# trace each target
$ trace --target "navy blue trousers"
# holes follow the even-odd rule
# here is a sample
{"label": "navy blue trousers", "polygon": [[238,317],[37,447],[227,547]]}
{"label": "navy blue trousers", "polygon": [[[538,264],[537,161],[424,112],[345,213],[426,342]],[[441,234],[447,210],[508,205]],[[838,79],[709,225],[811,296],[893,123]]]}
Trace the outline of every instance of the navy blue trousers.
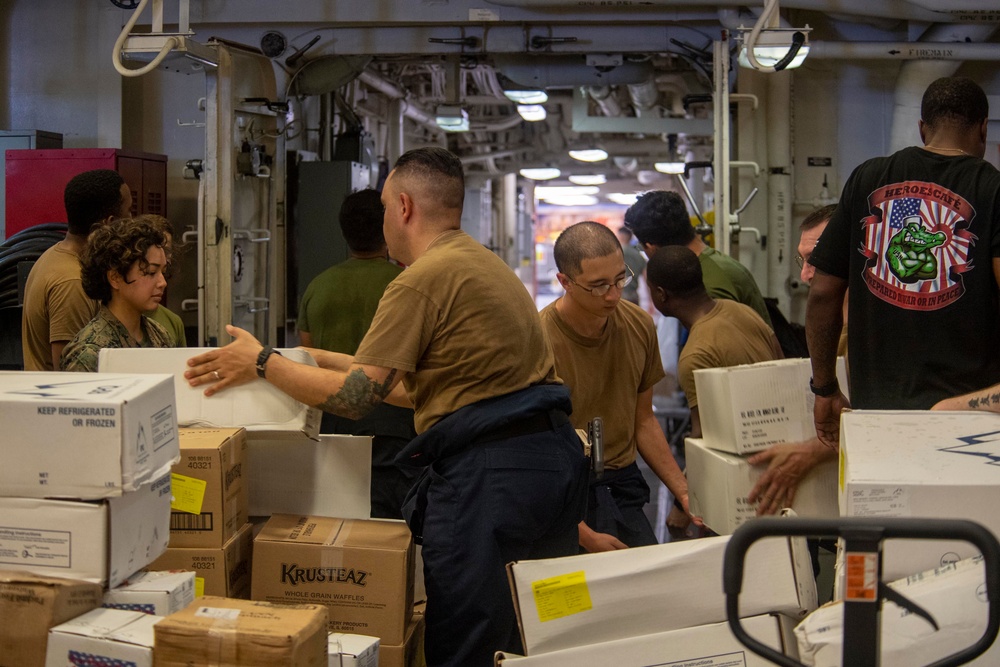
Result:
{"label": "navy blue trousers", "polygon": [[521,643],[505,567],[511,561],[567,556],[578,553],[578,524],[582,519],[587,495],[588,465],[579,439],[568,423],[551,430],[471,446],[463,452],[438,459],[430,467],[423,523],[423,558],[427,593],[425,653],[428,667],[491,667],[496,650],[521,653]]}

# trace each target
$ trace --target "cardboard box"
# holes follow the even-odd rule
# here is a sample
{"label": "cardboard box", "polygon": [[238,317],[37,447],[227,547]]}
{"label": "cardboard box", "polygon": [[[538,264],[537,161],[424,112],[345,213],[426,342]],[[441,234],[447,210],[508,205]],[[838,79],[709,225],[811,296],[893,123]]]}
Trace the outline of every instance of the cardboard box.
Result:
{"label": "cardboard box", "polygon": [[80,580],[38,576],[24,571],[0,571],[0,667],[42,667],[45,663],[48,629],[100,606],[102,588],[98,584]]}
{"label": "cardboard box", "polygon": [[159,556],[167,548],[170,514],[170,475],[165,475],[159,479],[118,497],[94,502],[21,498],[0,498],[0,566],[26,570],[45,576],[58,576],[83,579],[115,587]]}
{"label": "cardboard box", "polygon": [[401,645],[388,645],[382,642],[379,647],[378,667],[424,667],[424,643],[425,619],[422,614],[414,614],[411,618],[406,631],[405,642]]}
{"label": "cardboard box", "polygon": [[[750,504],[747,497],[767,466],[751,466],[743,457],[708,448],[702,439],[687,438],[685,452],[691,511],[702,518],[707,526],[716,533],[728,535],[745,522],[756,517],[757,504]],[[796,491],[792,508],[799,517],[820,518],[839,518],[837,461],[831,460],[814,468],[803,478]]]}
{"label": "cardboard box", "polygon": [[[608,665],[619,667],[658,667],[668,665],[679,667],[770,667],[773,663],[750,651],[735,638],[727,623],[717,623],[572,648],[530,657],[525,657],[499,652],[494,663],[496,667],[601,667]],[[760,615],[740,620],[746,632],[763,643],[792,658],[797,658],[797,645],[792,632],[794,621],[782,615]]]}
{"label": "cardboard box", "polygon": [[313,515],[367,520],[371,515],[371,436],[320,435],[318,441],[303,437],[296,439],[274,439],[265,434],[251,433],[248,440],[249,482],[249,511],[251,516],[268,516],[279,513]]}
{"label": "cardboard box", "polygon": [[194,588],[196,597],[207,595],[232,598],[249,598],[250,592],[253,540],[251,523],[246,523],[236,535],[221,548],[169,548],[149,566],[149,570],[180,570],[195,572]]}
{"label": "cardboard box", "polygon": [[106,592],[102,603],[102,607],[138,612],[160,616],[165,616],[184,608],[195,600],[195,576],[193,572],[177,571],[143,571],[135,574],[119,586]]}
{"label": "cardboard box", "polygon": [[[786,359],[732,367],[697,370],[694,374],[703,439],[708,447],[743,455],[764,450],[777,443],[801,442],[815,437],[813,408],[814,396],[808,389],[811,372],[810,359]],[[842,389],[848,387],[845,361],[840,357],[837,370]]]}
{"label": "cardboard box", "polygon": [[85,666],[104,666],[153,667],[154,626],[164,618],[140,612],[101,608],[93,610],[77,618],[53,628],[49,634],[46,667]]}
{"label": "cardboard box", "polygon": [[[313,439],[318,436],[321,412],[297,401],[263,379],[257,378],[247,384],[229,388],[212,397],[204,397],[204,387],[191,387],[183,376],[190,358],[206,352],[213,348],[103,348],[99,356],[99,368],[101,372],[135,373],[165,373],[174,375],[178,423],[182,426],[217,428],[245,427],[249,432],[266,431],[273,437],[305,435]],[[282,349],[281,353],[286,357],[299,363],[315,366],[315,362],[307,352],[301,349]]]}
{"label": "cardboard box", "polygon": [[247,441],[245,429],[200,429],[182,428],[179,432],[181,460],[172,467],[174,500],[172,506],[170,546],[186,548],[199,547],[220,548],[241,529],[248,519]]}
{"label": "cardboard box", "polygon": [[339,633],[329,633],[328,638],[328,667],[378,667],[379,659],[379,648],[380,640],[376,637],[362,635]]}
{"label": "cardboard box", "polygon": [[[939,627],[938,632],[923,619],[894,604],[883,604],[881,615],[881,665],[928,665],[971,645],[985,632],[989,605],[983,593],[985,576],[982,558],[977,556],[887,584],[932,615]],[[835,602],[824,606],[808,616],[795,629],[802,662],[819,667],[840,667],[843,647],[843,602]],[[1000,665],[1000,642],[995,642],[992,647],[969,664],[983,667]]]}
{"label": "cardboard box", "polygon": [[[695,540],[562,558],[514,562],[507,567],[525,651],[530,656],[585,645],[725,621],[727,617],[721,577],[724,550],[729,537],[712,537]],[[747,616],[779,612],[797,619],[816,608],[816,587],[804,538],[767,538],[754,543],[747,554],[739,611]]]}
{"label": "cardboard box", "polygon": [[[990,413],[912,411],[852,411],[842,415],[840,508],[842,516],[954,518],[974,520],[1000,537],[1000,515],[997,511],[997,500],[1000,496],[1000,478],[997,474],[997,449],[1000,444],[1000,415]],[[968,543],[956,541],[891,540],[884,543],[883,580],[890,581],[976,555],[978,551]]]}
{"label": "cardboard box", "polygon": [[406,627],[412,613],[414,577],[414,551],[411,533],[403,522],[354,520],[300,515],[275,514],[271,517],[254,541],[254,559],[252,571],[252,599],[278,603],[310,602],[325,605],[329,611],[330,630],[378,636],[385,645],[403,645]]}
{"label": "cardboard box", "polygon": [[324,606],[311,604],[281,605],[208,596],[198,600],[187,608],[164,619],[155,626],[155,667],[188,667],[192,665],[225,665],[229,667],[276,665],[284,667],[324,667],[328,664],[327,615]]}
{"label": "cardboard box", "polygon": [[83,374],[79,373],[0,372],[0,423],[6,426],[0,444],[0,497],[99,499],[119,496],[163,475],[178,458],[177,427],[172,378],[162,375]]}

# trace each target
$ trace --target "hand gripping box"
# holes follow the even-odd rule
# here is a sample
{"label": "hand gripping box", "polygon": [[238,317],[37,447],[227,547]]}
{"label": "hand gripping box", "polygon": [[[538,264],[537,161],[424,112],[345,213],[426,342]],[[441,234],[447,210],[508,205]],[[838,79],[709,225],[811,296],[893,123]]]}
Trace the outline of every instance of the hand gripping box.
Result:
{"label": "hand gripping box", "polygon": [[[1000,497],[1000,468],[997,464],[1000,447],[1000,415],[990,413],[917,411],[854,411],[843,414],[841,422],[841,443],[840,508],[842,516],[867,517],[912,517],[969,519],[979,523],[1000,537],[1000,513],[996,510]],[[979,552],[967,543],[956,541],[891,540],[884,543],[883,580],[890,581],[975,555]]]}
{"label": "hand gripping box", "polygon": [[303,437],[295,439],[274,439],[263,433],[251,433],[248,439],[249,516],[269,516],[277,513],[328,516],[353,519],[368,519],[371,515],[371,474],[372,438],[368,436],[322,435],[316,440]]}
{"label": "hand gripping box", "polygon": [[39,576],[24,571],[2,570],[0,574],[0,667],[42,667],[45,663],[48,629],[76,617],[99,606],[102,592],[100,584],[73,579]]}
{"label": "hand gripping box", "polygon": [[271,517],[255,539],[251,591],[253,599],[277,603],[307,602],[325,605],[329,612],[331,631],[365,634],[379,637],[383,645],[403,645],[406,628],[412,614],[414,582],[414,551],[411,533],[405,523],[392,521],[356,520],[299,515],[276,514]]}
{"label": "hand gripping box", "polygon": [[[183,376],[190,358],[206,352],[212,348],[103,348],[99,356],[99,371],[104,372],[137,373],[165,373],[174,375],[178,423],[182,426],[217,428],[245,427],[249,432],[267,432],[273,437],[294,437],[304,434],[312,439],[318,436],[321,414],[319,410],[300,403],[263,379],[257,378],[246,384],[229,388],[211,397],[204,397],[204,387],[191,387]],[[281,354],[298,363],[315,366],[315,362],[307,352],[301,349],[282,349]]]}
{"label": "hand gripping box", "polygon": [[[766,469],[766,465],[752,466],[741,456],[708,448],[702,439],[686,438],[686,471],[689,487],[691,512],[703,519],[707,527],[719,534],[732,534],[738,526],[756,517],[757,504],[750,504],[747,496]],[[791,508],[799,517],[820,518],[839,518],[837,461],[831,460],[814,468],[804,476],[797,488]]]}
{"label": "hand gripping box", "polygon": [[[561,558],[508,563],[508,573],[526,655],[531,656],[569,648],[725,621],[727,617],[721,577],[724,550],[729,537],[714,537],[688,541]],[[780,612],[797,620],[816,607],[816,587],[804,538],[766,538],[753,544],[747,554],[740,604],[740,615],[749,616]]]}
{"label": "hand gripping box", "polygon": [[[813,408],[814,396],[809,390],[811,368],[810,359],[786,359],[731,367],[696,370],[694,374],[703,439],[708,447],[743,455],[765,450],[773,444],[804,441],[815,437]],[[844,359],[839,358],[837,372],[842,389],[848,386]]]}
{"label": "hand gripping box", "polygon": [[20,372],[1,372],[0,377],[0,422],[5,428],[0,444],[0,496],[43,498],[99,499],[119,496],[163,475],[178,458],[177,427],[172,378],[162,375],[146,375]]}
{"label": "hand gripping box", "polygon": [[170,475],[166,475],[119,497],[93,502],[23,498],[0,498],[0,566],[31,571],[39,575],[78,578],[114,587],[158,557],[167,547],[170,516]]}
{"label": "hand gripping box", "polygon": [[195,597],[206,595],[233,598],[249,598],[250,591],[253,539],[253,528],[251,523],[246,523],[222,548],[167,548],[163,554],[148,566],[148,570],[183,570],[195,573],[194,586]]}
{"label": "hand gripping box", "polygon": [[[726,623],[716,623],[588,645],[527,657],[498,652],[494,661],[495,667],[602,667],[609,665],[622,667],[769,667],[774,664],[750,651],[737,640]],[[779,614],[773,614],[741,619],[742,626],[748,634],[779,652],[793,658],[797,657],[796,643],[792,630],[795,621]]]}
{"label": "hand gripping box", "polygon": [[195,573],[185,571],[141,571],[134,574],[119,586],[109,590],[104,595],[102,607],[138,612],[160,616],[166,616],[182,609],[195,600]]}
{"label": "hand gripping box", "polygon": [[197,600],[185,609],[163,619],[155,627],[155,667],[189,667],[193,665],[224,665],[228,667],[259,667],[267,665],[286,667],[324,667],[328,664],[327,615],[324,606],[312,604],[283,605],[207,596]]}
{"label": "hand gripping box", "polygon": [[96,609],[52,629],[49,634],[46,667],[85,666],[108,666],[153,667],[154,626],[164,618],[139,612],[100,608]]}
{"label": "hand gripping box", "polygon": [[[929,613],[938,625],[937,630],[922,618],[894,604],[883,604],[881,612],[881,631],[880,644],[882,665],[928,665],[971,645],[984,634],[988,617],[988,602],[984,593],[985,575],[982,558],[976,557],[950,564],[889,583],[890,587]],[[840,667],[843,648],[843,602],[835,602],[823,606],[803,620],[795,629],[802,663],[816,667]],[[1000,663],[1000,642],[994,642],[993,646],[969,664],[978,667],[994,667]]]}
{"label": "hand gripping box", "polygon": [[243,428],[206,429],[180,428],[179,433],[181,460],[172,467],[173,496],[170,541],[170,547],[195,548],[220,548],[238,532],[248,520],[248,458],[246,432]]}

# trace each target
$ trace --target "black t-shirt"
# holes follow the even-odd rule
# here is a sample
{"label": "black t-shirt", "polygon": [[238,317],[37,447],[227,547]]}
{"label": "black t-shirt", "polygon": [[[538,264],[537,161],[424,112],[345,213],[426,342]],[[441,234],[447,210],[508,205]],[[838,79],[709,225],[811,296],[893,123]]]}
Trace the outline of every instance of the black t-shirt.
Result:
{"label": "black t-shirt", "polygon": [[871,159],[857,168],[848,180],[838,206],[809,261],[824,272],[849,281],[848,337],[852,406],[865,409],[927,409],[942,398],[972,391],[1000,382],[1000,303],[992,259],[1000,255],[1000,173],[990,164],[972,156],[944,156],[911,146],[885,158]]}

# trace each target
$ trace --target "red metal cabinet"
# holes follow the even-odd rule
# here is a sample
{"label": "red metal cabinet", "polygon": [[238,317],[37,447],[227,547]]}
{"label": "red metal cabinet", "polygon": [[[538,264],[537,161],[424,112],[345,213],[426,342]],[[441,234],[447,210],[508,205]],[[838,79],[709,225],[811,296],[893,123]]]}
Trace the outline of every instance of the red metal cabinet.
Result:
{"label": "red metal cabinet", "polygon": [[111,169],[119,172],[132,191],[133,201],[132,214],[150,213],[166,216],[166,168],[167,156],[119,149],[20,149],[6,151],[6,236],[10,237],[19,231],[41,223],[66,221],[63,195],[66,184],[77,174],[94,169]]}

